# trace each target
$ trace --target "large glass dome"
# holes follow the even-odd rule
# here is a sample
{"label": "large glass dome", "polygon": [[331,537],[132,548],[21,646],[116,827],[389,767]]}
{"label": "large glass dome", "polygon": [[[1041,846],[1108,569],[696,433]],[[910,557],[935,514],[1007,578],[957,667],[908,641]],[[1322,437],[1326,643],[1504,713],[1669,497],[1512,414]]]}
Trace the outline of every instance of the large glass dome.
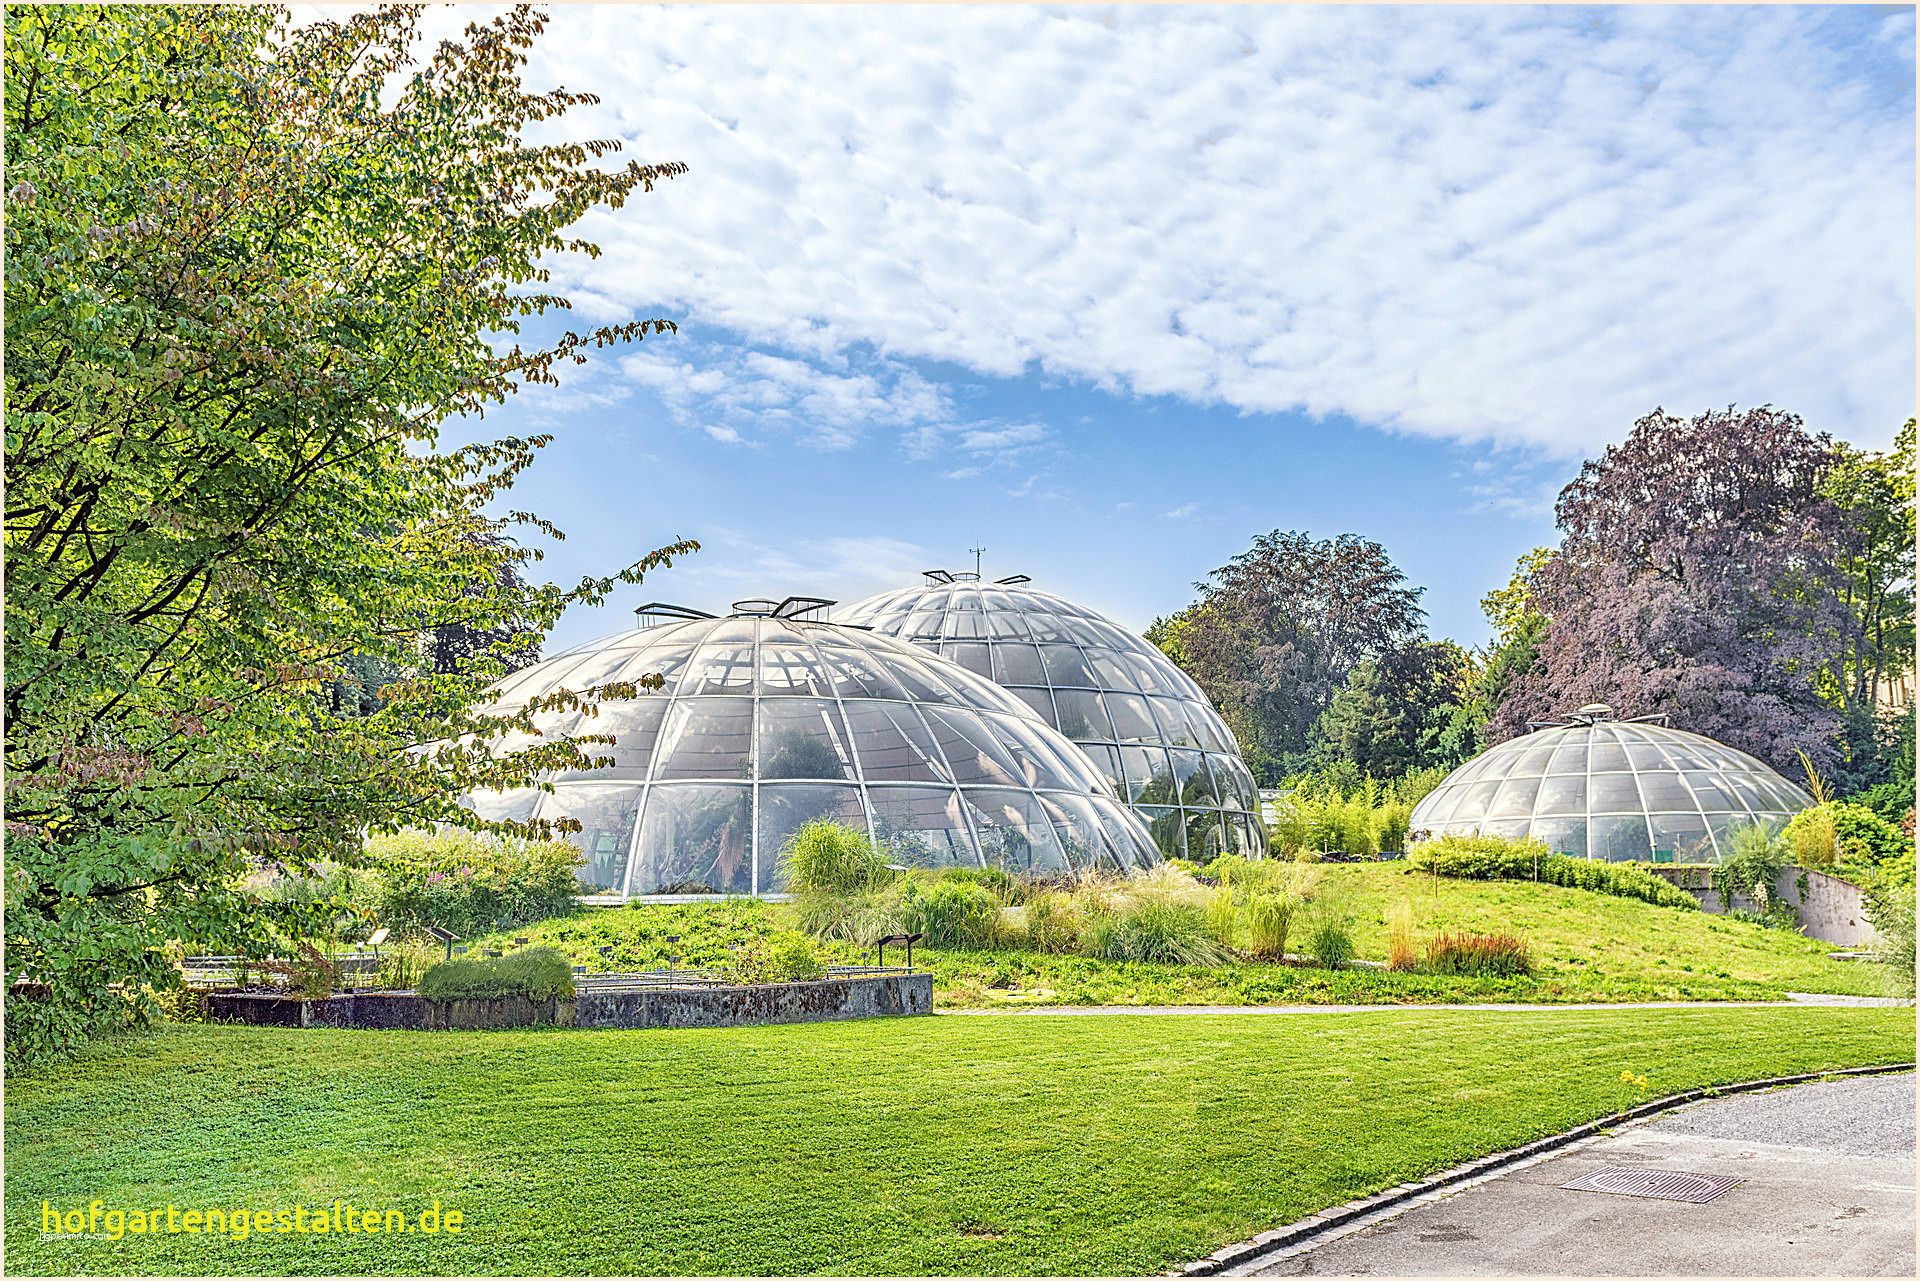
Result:
{"label": "large glass dome", "polygon": [[984,585],[976,575],[934,572],[925,586],[874,595],[838,613],[839,620],[911,641],[1005,687],[1084,751],[1147,824],[1163,854],[1205,861],[1228,851],[1258,857],[1266,848],[1256,786],[1231,732],[1196,684],[1153,645],[1091,610],[1024,585],[1024,576]]}
{"label": "large glass dome", "polygon": [[1451,773],[1411,814],[1410,828],[1434,835],[1477,832],[1542,838],[1556,852],[1611,861],[1636,860],[1715,862],[1725,855],[1730,830],[1757,822],[1778,830],[1794,813],[1812,804],[1812,798],[1760,760],[1703,736],[1665,726],[1663,717],[1616,721],[1607,706],[1596,704],[1496,746]]}
{"label": "large glass dome", "polygon": [[[785,888],[778,854],[791,833],[810,819],[825,817],[868,829],[897,862],[929,866],[1000,866],[1023,875],[1102,867],[1125,870],[1159,861],[1155,847],[1137,818],[1116,801],[1095,765],[1007,691],[950,663],[886,636],[791,615],[830,602],[741,601],[732,617],[714,618],[667,606],[675,619],[584,645],[500,681],[494,708],[513,708],[561,686],[575,692],[661,673],[665,688],[630,699],[604,699],[591,719],[581,712],[537,714],[543,735],[611,734],[617,743],[587,748],[613,766],[551,775],[552,788],[473,793],[465,802],[487,818],[575,818],[584,829],[574,837],[589,858],[580,879],[601,890],[632,895],[684,892],[766,893]],[[523,736],[502,745],[511,751],[532,741]]]}

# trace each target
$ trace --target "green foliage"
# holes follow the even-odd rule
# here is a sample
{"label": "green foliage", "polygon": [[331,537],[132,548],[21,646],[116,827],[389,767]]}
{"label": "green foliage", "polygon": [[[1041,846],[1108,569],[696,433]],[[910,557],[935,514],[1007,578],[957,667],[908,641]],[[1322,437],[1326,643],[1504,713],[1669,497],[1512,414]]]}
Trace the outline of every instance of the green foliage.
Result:
{"label": "green foliage", "polygon": [[826,977],[828,960],[814,940],[797,931],[780,931],[768,937],[754,937],[730,952],[726,960],[718,967],[728,982],[742,986],[756,986],[780,983],[814,981]]}
{"label": "green foliage", "polygon": [[1307,950],[1322,967],[1329,970],[1345,969],[1358,953],[1353,933],[1354,913],[1350,902],[1345,894],[1335,891],[1316,895],[1309,903],[1306,910],[1306,936]]}
{"label": "green foliage", "polygon": [[1429,972],[1439,974],[1490,974],[1507,976],[1532,974],[1535,968],[1529,947],[1524,939],[1510,934],[1447,933],[1443,931],[1430,941],[1426,950],[1425,963]]}
{"label": "green foliage", "polygon": [[1912,782],[1893,781],[1874,786],[1847,798],[1849,804],[1866,808],[1897,830],[1901,820],[1915,809],[1915,791]]}
{"label": "green foliage", "polygon": [[1282,890],[1252,894],[1247,901],[1246,909],[1252,954],[1259,960],[1279,961],[1285,958],[1292,925],[1304,902],[1298,894]]}
{"label": "green foliage", "polygon": [[1785,828],[1785,836],[1794,860],[1804,867],[1834,868],[1840,860],[1839,834],[1835,802],[1823,801],[1794,815]]}
{"label": "green foliage", "polygon": [[465,999],[497,999],[521,995],[537,1002],[555,997],[570,997],[575,994],[571,966],[566,957],[553,948],[535,947],[497,957],[457,958],[433,965],[419,978],[418,994],[426,999],[442,1002]]}
{"label": "green foliage", "polygon": [[[568,604],[603,600],[615,580],[591,578],[572,590],[526,584],[515,569],[537,555],[504,536],[509,523],[549,528],[532,516],[489,514],[546,437],[439,448],[439,425],[541,382],[580,352],[672,327],[646,320],[523,349],[503,332],[566,301],[543,290],[551,254],[598,251],[565,233],[579,219],[684,171],[681,165],[593,168],[618,142],[528,143],[521,131],[593,98],[525,90],[519,75],[543,21],[517,7],[410,65],[420,13],[403,7],[285,27],[284,13],[261,6],[11,6],[5,13],[5,764],[8,784],[5,979],[45,983],[48,998],[9,1006],[8,1053],[46,1054],[144,1012],[147,994],[179,981],[163,950],[170,938],[226,938],[232,947],[307,927],[299,911],[260,902],[248,878],[273,861],[299,874],[327,859],[352,864],[366,831],[479,820],[455,800],[474,785],[521,785],[545,770],[586,765],[593,736],[550,740],[498,760],[491,749],[531,713],[475,714],[489,682],[521,663]],[[448,628],[492,640],[452,665],[425,651]],[[338,697],[352,673],[404,673],[367,702]],[[619,573],[626,583],[695,545],[681,542]],[[595,705],[566,690],[550,706]]]}
{"label": "green foliage", "polygon": [[1839,858],[1842,862],[1875,864],[1913,849],[1913,843],[1901,830],[1895,821],[1889,821],[1869,807],[1842,801],[1832,803]]}
{"label": "green foliage", "polygon": [[795,831],[779,854],[785,865],[789,887],[796,894],[823,893],[838,894],[882,888],[896,876],[864,830],[825,819],[813,819]]}
{"label": "green foliage", "polygon": [[434,832],[408,831],[369,839],[366,868],[351,875],[353,902],[380,924],[395,927],[439,926],[463,938],[495,928],[508,928],[568,912],[574,907],[579,886],[573,870],[584,861],[576,846],[564,841],[473,834],[455,828]]}
{"label": "green foliage", "polygon": [[1156,895],[1126,898],[1111,911],[1097,916],[1084,934],[1089,955],[1117,961],[1143,961],[1196,966],[1216,966],[1227,960],[1227,952],[1213,938],[1204,909]]}
{"label": "green foliage", "polygon": [[1638,865],[1571,858],[1553,853],[1539,840],[1488,835],[1451,834],[1417,844],[1409,853],[1410,867],[1442,876],[1470,879],[1532,880],[1640,900],[1663,907],[1697,911],[1698,903],[1692,896]]}
{"label": "green foliage", "polygon": [[1912,997],[1915,990],[1916,945],[1915,940],[1916,896],[1914,851],[1910,850],[1882,862],[1863,888],[1863,909],[1879,940],[1876,950],[1878,959],[1884,963],[1890,986],[1896,995]]}
{"label": "green foliage", "polygon": [[1419,770],[1382,784],[1349,762],[1342,761],[1317,772],[1290,778],[1291,792],[1282,798],[1271,834],[1276,852],[1287,854],[1303,852],[1337,853],[1360,857],[1405,849],[1413,807],[1443,780],[1448,770],[1438,767]]}
{"label": "green foliage", "polygon": [[1025,906],[1025,924],[1028,946],[1039,952],[1058,954],[1077,953],[1081,948],[1082,916],[1072,896],[1057,892],[1045,892],[1030,898]]}
{"label": "green foliage", "polygon": [[942,878],[925,887],[917,883],[910,885],[902,901],[902,919],[908,933],[923,933],[927,946],[971,948],[984,947],[993,939],[1001,911],[1000,901],[981,884],[968,879]]}
{"label": "green foliage", "polygon": [[1791,904],[1779,899],[1776,890],[1779,875],[1793,861],[1788,834],[1777,834],[1763,824],[1744,824],[1729,831],[1728,854],[1709,871],[1710,882],[1720,901],[1723,912],[1733,912],[1736,893],[1745,895],[1760,907],[1759,922],[1797,927],[1797,916]]}

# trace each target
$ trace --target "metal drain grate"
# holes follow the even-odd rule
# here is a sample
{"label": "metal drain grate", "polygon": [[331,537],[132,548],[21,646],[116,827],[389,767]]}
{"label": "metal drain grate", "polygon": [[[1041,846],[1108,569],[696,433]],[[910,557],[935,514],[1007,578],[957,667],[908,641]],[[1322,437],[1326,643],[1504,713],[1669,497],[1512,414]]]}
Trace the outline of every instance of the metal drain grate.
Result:
{"label": "metal drain grate", "polygon": [[1559,1186],[1565,1189],[1597,1192],[1700,1204],[1708,1203],[1745,1180],[1667,1171],[1636,1170],[1616,1167],[1609,1167]]}

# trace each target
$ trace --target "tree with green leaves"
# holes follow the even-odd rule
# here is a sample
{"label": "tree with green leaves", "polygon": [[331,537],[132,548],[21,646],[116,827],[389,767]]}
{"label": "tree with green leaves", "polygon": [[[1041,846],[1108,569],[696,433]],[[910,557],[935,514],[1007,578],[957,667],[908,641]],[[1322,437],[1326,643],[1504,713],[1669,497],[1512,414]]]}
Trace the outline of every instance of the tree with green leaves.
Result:
{"label": "tree with green leaves", "polygon": [[1841,443],[1836,446],[1836,459],[1824,477],[1823,491],[1846,516],[1848,530],[1837,558],[1846,621],[1821,676],[1821,693],[1842,712],[1846,760],[1836,768],[1849,790],[1866,788],[1902,777],[1912,782],[1913,707],[1884,706],[1883,685],[1915,671],[1915,419],[1907,420],[1889,452],[1866,451]]}
{"label": "tree with green leaves", "polygon": [[[19,6],[5,16],[6,979],[9,1052],[43,1053],[144,1012],[148,991],[178,982],[168,946],[259,946],[273,918],[248,876],[359,858],[364,833],[442,822],[478,825],[455,799],[471,787],[529,785],[543,770],[591,764],[592,734],[500,754],[501,735],[532,729],[531,712],[635,694],[633,686],[557,692],[537,707],[484,714],[487,684],[522,661],[569,603],[594,601],[695,546],[681,541],[569,589],[529,583],[520,571],[537,555],[502,536],[509,523],[559,533],[528,513],[488,515],[545,437],[441,448],[439,429],[604,348],[673,329],[651,319],[527,347],[495,340],[566,301],[548,292],[543,254],[599,251],[565,232],[572,222],[685,171],[681,164],[596,167],[618,142],[527,144],[522,130],[593,98],[523,88],[519,74],[544,19],[522,6],[414,60],[419,9],[402,6],[292,29],[283,10],[245,7]],[[371,706],[342,707],[337,682],[356,665],[365,674],[404,672]],[[456,663],[421,662],[423,639],[449,627],[481,640]]]}

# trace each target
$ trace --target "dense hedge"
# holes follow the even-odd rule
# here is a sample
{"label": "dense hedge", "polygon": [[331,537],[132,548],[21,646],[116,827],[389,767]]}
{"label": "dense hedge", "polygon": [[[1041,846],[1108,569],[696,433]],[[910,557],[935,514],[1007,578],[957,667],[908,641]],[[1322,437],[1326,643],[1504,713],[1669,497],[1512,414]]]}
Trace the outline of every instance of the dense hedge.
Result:
{"label": "dense hedge", "polygon": [[437,963],[424,973],[416,990],[428,1000],[491,999],[522,996],[537,1000],[574,995],[571,963],[561,952],[549,947],[527,949],[496,958],[458,958]]}
{"label": "dense hedge", "polygon": [[1450,877],[1465,879],[1533,880],[1645,901],[1654,905],[1697,910],[1695,897],[1635,864],[1575,859],[1551,852],[1543,842],[1532,839],[1513,839],[1492,835],[1449,835],[1416,844],[1408,855],[1412,867]]}

